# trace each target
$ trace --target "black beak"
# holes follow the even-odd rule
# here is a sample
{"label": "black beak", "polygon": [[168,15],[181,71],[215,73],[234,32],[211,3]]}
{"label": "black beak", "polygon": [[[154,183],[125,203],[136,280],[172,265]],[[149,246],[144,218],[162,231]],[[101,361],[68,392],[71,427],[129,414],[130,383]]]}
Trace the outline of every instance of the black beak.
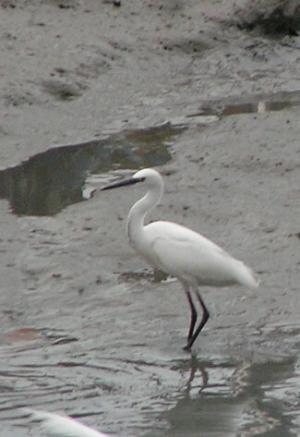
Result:
{"label": "black beak", "polygon": [[135,184],[139,182],[142,182],[146,179],[142,178],[135,178],[131,177],[131,178],[123,180],[107,185],[100,189],[102,190],[100,191],[107,190],[124,186],[131,185]]}

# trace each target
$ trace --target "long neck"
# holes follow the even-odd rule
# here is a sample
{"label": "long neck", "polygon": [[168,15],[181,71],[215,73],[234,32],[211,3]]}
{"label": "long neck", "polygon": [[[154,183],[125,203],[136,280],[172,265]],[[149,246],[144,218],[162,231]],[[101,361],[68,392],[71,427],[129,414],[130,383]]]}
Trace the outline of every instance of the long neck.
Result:
{"label": "long neck", "polygon": [[137,248],[139,243],[143,241],[144,233],[143,235],[144,221],[145,217],[148,212],[159,203],[160,200],[163,193],[163,188],[162,184],[157,184],[148,191],[145,196],[136,202],[131,209],[128,216],[127,227],[128,235],[130,242],[133,246]]}

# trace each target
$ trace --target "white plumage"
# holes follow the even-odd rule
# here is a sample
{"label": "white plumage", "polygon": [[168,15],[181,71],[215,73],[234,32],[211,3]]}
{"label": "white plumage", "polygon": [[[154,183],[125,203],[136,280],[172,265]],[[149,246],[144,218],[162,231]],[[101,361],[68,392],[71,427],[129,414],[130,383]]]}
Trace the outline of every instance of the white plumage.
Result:
{"label": "white plumage", "polygon": [[144,227],[144,234],[150,249],[148,255],[148,261],[155,266],[176,277],[180,280],[189,282],[194,281],[199,285],[214,286],[224,286],[237,284],[237,282],[249,288],[255,288],[257,283],[250,269],[242,262],[234,258],[221,248],[203,236],[187,228],[171,222],[158,221],[150,224]]}
{"label": "white plumage", "polygon": [[[135,203],[129,213],[127,227],[130,244],[148,263],[179,279],[183,286],[187,296],[191,312],[191,321],[186,345],[184,349],[189,350],[207,321],[209,317],[208,311],[198,291],[198,286],[216,286],[220,287],[240,284],[252,289],[257,287],[258,283],[252,271],[241,261],[234,258],[220,247],[205,237],[183,226],[167,221],[159,221],[144,225],[145,216],[161,199],[163,192],[163,180],[160,174],[154,169],[144,169],[137,172],[129,179],[114,183],[103,188],[103,190],[144,182],[147,191],[145,196]],[[194,332],[197,316],[197,312],[190,292],[193,291],[203,310],[202,320]]]}
{"label": "white plumage", "polygon": [[82,424],[76,420],[68,416],[63,416],[59,414],[53,413],[37,410],[26,410],[31,416],[31,420],[36,422],[40,422],[42,430],[45,430],[46,435],[53,437],[108,437],[108,435],[97,431]]}

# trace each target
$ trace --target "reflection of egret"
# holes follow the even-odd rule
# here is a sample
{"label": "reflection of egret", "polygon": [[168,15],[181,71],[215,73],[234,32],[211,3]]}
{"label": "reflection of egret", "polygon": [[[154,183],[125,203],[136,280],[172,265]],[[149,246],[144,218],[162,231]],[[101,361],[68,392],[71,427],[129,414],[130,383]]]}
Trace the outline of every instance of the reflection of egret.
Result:
{"label": "reflection of egret", "polygon": [[[208,363],[205,361],[199,361],[196,356],[192,354],[190,361],[183,361],[179,366],[175,366],[173,370],[179,370],[181,374],[189,373],[188,380],[184,384],[184,393],[188,398],[192,389],[198,389],[198,393],[201,393],[208,386],[209,376],[207,369]],[[199,382],[197,381],[199,376]]]}
{"label": "reflection of egret", "polygon": [[58,437],[108,437],[107,435],[99,432],[82,424],[76,420],[71,418],[71,417],[59,415],[60,414],[46,412],[44,411],[30,410],[28,411],[31,416],[31,420],[36,422],[40,422],[42,428],[49,436]]}
{"label": "reflection of egret", "polygon": [[191,435],[200,436],[227,436],[240,435],[240,424],[243,418],[243,413],[246,409],[249,403],[249,396],[236,396],[232,388],[232,378],[236,369],[237,364],[234,359],[228,359],[220,357],[210,360],[205,360],[197,359],[196,355],[191,355],[191,359],[179,361],[173,369],[183,373],[184,384],[179,391],[176,399],[176,403],[172,406],[168,405],[167,409],[162,415],[164,419],[168,422],[168,430],[164,435],[168,437]]}
{"label": "reflection of egret", "polygon": [[[214,243],[198,233],[177,224],[165,221],[158,221],[144,226],[145,215],[159,202],[163,193],[163,181],[161,175],[153,169],[143,169],[134,174],[131,178],[105,186],[103,190],[144,182],[148,190],[145,196],[133,205],[130,211],[128,219],[128,234],[130,242],[137,252],[152,265],[179,279],[183,286],[190,306],[191,318],[185,349],[189,351],[209,317],[209,313],[198,291],[198,285],[217,286],[226,286],[240,284],[252,289],[256,288],[258,284],[251,270],[242,262],[234,258]],[[197,312],[192,297],[191,291],[193,291],[202,309],[202,319],[196,329]]]}
{"label": "reflection of egret", "polygon": [[192,384],[198,371],[200,372],[202,383],[199,387],[199,393],[200,393],[208,386],[209,376],[209,375],[206,369],[205,363],[202,363],[197,360],[196,357],[192,356],[191,361],[190,375],[187,383],[186,388],[187,393],[189,393],[192,387]]}
{"label": "reflection of egret", "polygon": [[227,384],[222,381],[221,384],[219,379],[223,380],[223,378],[229,381],[233,379],[239,368],[234,361],[229,361],[217,360],[215,361],[199,360],[196,355],[192,355],[189,361],[184,360],[173,368],[178,371],[183,375],[187,375],[188,377],[184,383],[184,393],[186,398],[190,397],[192,391],[203,395],[215,393],[221,393]]}

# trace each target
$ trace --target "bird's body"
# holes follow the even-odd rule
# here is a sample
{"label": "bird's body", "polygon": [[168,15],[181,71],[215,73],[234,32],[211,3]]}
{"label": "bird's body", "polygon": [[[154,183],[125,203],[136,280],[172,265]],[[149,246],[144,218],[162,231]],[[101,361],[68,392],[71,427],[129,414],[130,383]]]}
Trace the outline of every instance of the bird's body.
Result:
{"label": "bird's body", "polygon": [[143,242],[131,241],[132,246],[152,265],[177,278],[181,281],[200,286],[214,286],[221,287],[239,284],[244,285],[249,288],[255,288],[257,284],[250,269],[242,262],[234,258],[228,253],[220,247],[205,237],[189,229],[175,223],[166,221],[159,221],[148,224],[144,228],[144,238]]}
{"label": "bird's body", "polygon": [[[191,311],[191,321],[188,336],[188,340],[185,349],[190,349],[209,317],[207,309],[198,291],[198,286],[226,286],[240,284],[252,289],[256,288],[258,284],[252,271],[241,261],[237,260],[220,247],[202,235],[178,224],[166,221],[157,221],[144,226],[145,215],[159,203],[163,193],[163,179],[157,171],[152,169],[143,169],[134,174],[131,179],[111,184],[103,189],[114,188],[139,182],[144,182],[148,190],[146,194],[134,204],[129,213],[127,225],[128,236],[131,246],[150,264],[177,278],[182,284],[187,296]],[[203,310],[203,316],[198,328],[194,331],[197,315],[191,293],[191,289],[194,292]]]}
{"label": "bird's body", "polygon": [[33,422],[39,422],[43,431],[45,431],[46,435],[53,437],[108,437],[108,435],[104,434],[84,425],[71,417],[39,410],[26,410],[29,414]]}

